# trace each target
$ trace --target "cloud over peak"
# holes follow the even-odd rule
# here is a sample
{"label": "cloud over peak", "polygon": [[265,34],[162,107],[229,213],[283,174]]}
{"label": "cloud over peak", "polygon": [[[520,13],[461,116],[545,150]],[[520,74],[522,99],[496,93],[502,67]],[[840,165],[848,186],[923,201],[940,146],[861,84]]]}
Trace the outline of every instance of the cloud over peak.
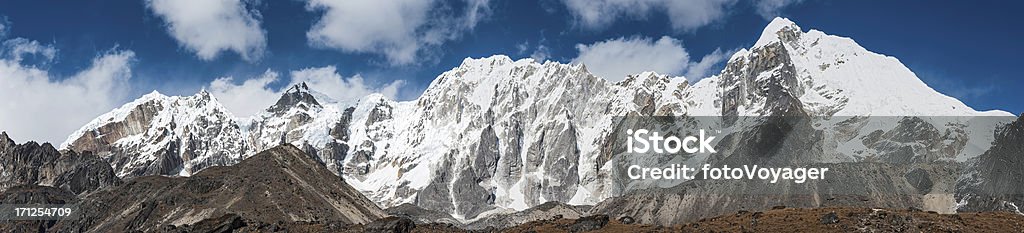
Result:
{"label": "cloud over peak", "polygon": [[579,44],[575,45],[580,54],[571,62],[586,64],[588,69],[595,74],[611,81],[619,81],[625,79],[626,75],[647,71],[652,71],[664,74],[680,75],[689,60],[689,55],[679,40],[665,36],[655,40],[651,38],[636,37],[628,38],[619,38],[596,42],[589,45]]}
{"label": "cloud over peak", "polygon": [[311,89],[324,94],[336,101],[343,103],[354,103],[364,96],[374,93],[380,93],[389,98],[394,99],[405,82],[400,80],[382,85],[375,85],[367,83],[361,75],[356,75],[349,77],[342,77],[334,66],[324,66],[326,67],[308,68],[291,71],[289,84],[279,89],[273,88],[271,84],[277,82],[281,75],[275,71],[269,70],[258,76],[236,84],[233,77],[221,77],[211,82],[207,89],[214,96],[230,111],[236,116],[247,117],[256,114],[270,106],[279,98],[288,87],[296,84],[305,82]]}
{"label": "cloud over peak", "polygon": [[677,76],[685,74],[689,80],[694,81],[707,77],[717,65],[725,61],[734,51],[723,52],[719,48],[703,57],[698,61],[694,62],[690,60],[690,56],[680,40],[666,36],[656,39],[643,37],[617,38],[596,42],[592,44],[577,44],[578,56],[572,60],[572,63],[581,63],[586,64],[589,70],[598,76],[614,82],[623,80],[628,75],[648,71]]}

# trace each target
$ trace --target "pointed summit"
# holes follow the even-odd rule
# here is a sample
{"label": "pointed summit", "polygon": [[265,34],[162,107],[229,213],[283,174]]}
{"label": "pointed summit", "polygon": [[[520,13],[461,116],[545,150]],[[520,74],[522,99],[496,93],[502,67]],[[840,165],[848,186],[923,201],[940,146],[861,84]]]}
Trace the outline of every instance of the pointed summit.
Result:
{"label": "pointed summit", "polygon": [[206,104],[212,101],[209,100],[213,99],[212,95],[204,88],[195,94],[194,94],[192,98],[194,98],[202,104]]}
{"label": "pointed summit", "polygon": [[275,104],[268,108],[268,112],[282,112],[292,108],[293,107],[298,107],[308,109],[310,106],[321,107],[321,105],[314,96],[305,82],[301,82],[292,86],[284,92],[279,100]]}
{"label": "pointed summit", "polygon": [[308,86],[305,82],[303,82],[293,85],[286,91],[284,92],[289,93],[310,92],[310,90]]}
{"label": "pointed summit", "polygon": [[[788,35],[797,35],[802,32],[800,27],[792,21],[786,18],[776,17],[764,28],[760,37],[754,45],[753,47],[759,47],[768,44],[772,42],[781,40],[786,41],[791,40]],[[779,33],[781,32],[787,32],[785,33]]]}
{"label": "pointed summit", "polygon": [[7,131],[0,131],[0,145],[12,144],[13,146],[13,141],[6,132]]}

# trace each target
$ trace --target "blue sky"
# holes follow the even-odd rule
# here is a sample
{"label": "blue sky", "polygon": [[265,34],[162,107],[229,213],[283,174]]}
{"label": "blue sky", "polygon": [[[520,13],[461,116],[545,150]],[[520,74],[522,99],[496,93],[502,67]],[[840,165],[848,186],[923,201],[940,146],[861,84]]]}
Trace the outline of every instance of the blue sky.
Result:
{"label": "blue sky", "polygon": [[[213,89],[230,109],[248,113],[268,105],[280,89],[297,80],[319,82],[345,98],[369,92],[382,92],[401,101],[416,98],[438,74],[459,65],[464,58],[506,54],[514,58],[534,57],[566,63],[588,61],[582,52],[615,46],[655,53],[649,68],[628,64],[602,74],[647,69],[696,79],[717,72],[733,50],[750,47],[773,16],[789,17],[804,29],[818,29],[829,34],[851,37],[870,51],[897,57],[930,86],[977,109],[1001,109],[1016,113],[1024,111],[1019,92],[1024,85],[1018,71],[1024,22],[1016,13],[1024,4],[1017,1],[916,1],[712,0],[708,1],[608,0],[467,0],[445,1],[419,0],[374,1],[292,0],[136,0],[61,1],[38,0],[34,1],[0,1],[0,41],[4,41],[3,56],[12,75],[37,75],[50,83],[23,81],[33,87],[43,88],[39,103],[7,104],[0,115],[2,128],[17,128],[20,121],[39,120],[39,115],[57,115],[66,122],[49,130],[7,129],[25,132],[27,139],[57,141],[95,116],[154,90],[170,95],[190,95],[201,89]],[[80,93],[64,97],[77,107],[64,114],[56,109],[64,99],[52,96],[58,93]],[[34,118],[12,116],[15,110]]]}

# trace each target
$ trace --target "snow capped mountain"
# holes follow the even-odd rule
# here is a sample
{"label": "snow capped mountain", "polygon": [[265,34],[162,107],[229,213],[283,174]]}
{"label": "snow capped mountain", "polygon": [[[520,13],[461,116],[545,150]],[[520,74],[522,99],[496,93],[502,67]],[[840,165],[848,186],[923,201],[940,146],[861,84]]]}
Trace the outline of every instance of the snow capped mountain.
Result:
{"label": "snow capped mountain", "polygon": [[[918,116],[930,129],[943,133],[949,140],[967,142],[959,148],[942,152],[943,158],[961,161],[979,155],[989,147],[993,139],[993,128],[1011,122],[1014,115],[1004,111],[976,111],[956,99],[940,93],[929,87],[912,72],[895,58],[871,52],[860,46],[851,39],[829,35],[817,30],[803,31],[793,22],[784,18],[775,18],[765,29],[759,39],[750,50],[742,50],[734,54],[721,74],[710,78],[709,82],[721,82],[720,86],[728,97],[722,101],[733,104],[739,115],[768,115],[762,105],[773,102],[767,98],[777,98],[782,93],[801,105],[801,109],[808,115],[835,119],[830,122],[832,128],[844,126],[836,124],[855,116],[875,116],[855,124],[862,126],[858,135],[863,136],[878,130],[892,129],[896,119],[878,116]],[[855,154],[857,150],[863,150],[865,146],[848,144],[841,146],[845,154]],[[727,105],[723,110],[732,111]],[[878,122],[884,120],[892,122]]]}
{"label": "snow capped mountain", "polygon": [[246,132],[249,146],[254,149],[248,153],[255,153],[285,143],[291,143],[311,154],[315,154],[333,172],[340,175],[341,162],[348,150],[348,123],[352,113],[352,108],[343,108],[334,104],[334,100],[321,93],[309,89],[305,83],[300,83],[289,88],[276,103],[264,111],[251,118],[243,121],[248,123],[243,128]]}
{"label": "snow capped mountain", "polygon": [[[208,166],[236,164],[240,159],[283,143],[290,143],[307,152],[384,208],[411,202],[425,209],[448,213],[463,221],[510,209],[521,210],[550,201],[590,205],[627,192],[608,174],[613,151],[609,148],[617,116],[723,116],[734,119],[744,116],[811,116],[820,121],[807,131],[819,132],[822,153],[800,159],[816,162],[882,161],[963,161],[980,155],[992,145],[994,129],[1008,120],[972,121],[974,117],[1013,115],[999,111],[979,112],[950,97],[932,90],[896,59],[868,51],[850,39],[802,29],[787,19],[777,18],[769,24],[753,47],[733,54],[722,73],[691,84],[684,79],[643,71],[614,84],[587,71],[586,65],[511,59],[502,55],[464,60],[462,64],[438,76],[417,100],[395,101],[378,94],[368,95],[354,104],[339,103],[301,83],[289,88],[275,104],[251,118],[236,119],[205,91],[189,97],[168,97],[154,92],[101,116],[70,136],[61,148],[93,151],[111,163],[119,176],[164,175],[189,175]],[[759,122],[729,128],[739,136]],[[686,163],[716,162],[722,158],[692,157]],[[907,150],[926,157],[905,158]]]}
{"label": "snow capped mountain", "polygon": [[[643,112],[648,115],[658,111],[663,114],[677,114],[680,100],[677,96],[686,85],[685,79],[646,73],[632,76],[620,83],[612,84],[587,72],[583,65],[570,65],[551,62],[541,64],[528,59],[514,61],[504,55],[478,59],[467,59],[458,67],[439,76],[419,99],[409,102],[381,102],[393,114],[383,120],[366,119],[367,127],[352,125],[353,145],[363,145],[375,152],[366,157],[351,157],[360,160],[370,159],[370,172],[366,174],[346,174],[354,177],[350,182],[387,207],[407,202],[414,202],[429,209],[441,210],[468,219],[495,207],[523,209],[549,201],[573,202],[593,201],[581,184],[596,180],[597,165],[593,161],[613,116]],[[361,122],[359,115],[361,105],[357,110],[356,122]]]}
{"label": "snow capped mountain", "polygon": [[119,177],[133,177],[145,175],[186,175],[210,166],[236,164],[248,150],[243,139],[243,135],[234,118],[212,95],[204,90],[192,96],[182,97],[177,96],[169,97],[155,91],[97,118],[71,135],[61,148],[79,151],[93,151],[111,163]]}
{"label": "snow capped mountain", "polygon": [[781,67],[775,72],[792,72],[795,79],[787,88],[792,90],[812,115],[863,116],[936,116],[1013,115],[1002,111],[978,112],[954,98],[942,94],[929,87],[896,58],[871,52],[862,47],[850,38],[828,35],[823,32],[815,30],[804,31],[792,21],[784,18],[775,18],[764,30],[762,34],[751,50],[742,50],[733,56],[729,63],[743,63],[759,57],[772,56],[772,47],[782,47],[791,63],[792,67]]}

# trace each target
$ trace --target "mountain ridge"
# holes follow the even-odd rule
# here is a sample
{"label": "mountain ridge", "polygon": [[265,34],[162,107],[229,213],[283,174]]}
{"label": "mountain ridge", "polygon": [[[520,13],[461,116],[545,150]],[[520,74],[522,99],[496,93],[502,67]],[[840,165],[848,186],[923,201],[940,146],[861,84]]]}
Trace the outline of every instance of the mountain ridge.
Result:
{"label": "mountain ridge", "polygon": [[[551,201],[575,204],[592,204],[628,192],[602,173],[613,154],[602,148],[612,139],[613,116],[724,116],[729,117],[790,115],[844,118],[848,116],[1012,116],[1002,111],[976,111],[957,100],[933,90],[896,59],[868,51],[848,38],[828,35],[815,30],[805,32],[790,20],[778,17],[767,26],[754,46],[732,55],[722,72],[691,84],[685,79],[645,71],[614,83],[590,73],[583,64],[539,63],[531,59],[514,60],[505,55],[464,59],[460,65],[437,76],[420,97],[409,101],[395,101],[378,94],[366,96],[353,105],[344,106],[321,98],[303,82],[289,87],[275,104],[249,118],[236,118],[205,91],[189,97],[167,97],[155,91],[100,117],[70,136],[61,148],[94,151],[112,163],[120,176],[161,175],[187,176],[210,166],[231,165],[257,152],[286,142],[297,146],[384,208],[410,203],[464,220],[506,209],[522,210]],[[982,154],[992,140],[989,126],[944,126],[955,119],[923,119],[938,132],[954,132],[949,140],[966,144],[939,155],[940,159],[966,160]],[[845,146],[818,160],[851,161],[867,158],[885,159],[895,155],[888,144],[870,144],[857,140],[847,140]],[[213,116],[173,117],[189,110]],[[891,91],[905,85],[914,95]],[[857,139],[871,132],[866,130],[848,137]],[[690,162],[702,162],[710,157],[696,157]],[[861,147],[872,149],[865,153],[855,153]]]}

